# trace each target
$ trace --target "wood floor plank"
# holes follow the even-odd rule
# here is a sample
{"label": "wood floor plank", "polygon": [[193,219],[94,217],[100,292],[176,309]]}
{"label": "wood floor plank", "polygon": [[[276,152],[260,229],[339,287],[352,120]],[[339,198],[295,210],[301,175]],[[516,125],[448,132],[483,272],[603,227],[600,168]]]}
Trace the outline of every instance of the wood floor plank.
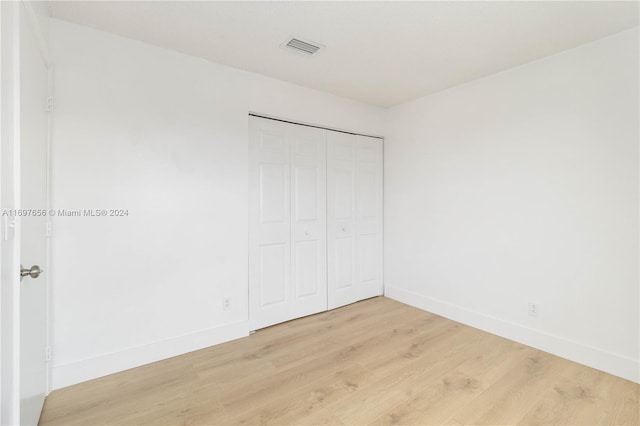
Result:
{"label": "wood floor plank", "polygon": [[318,414],[322,417],[330,417],[333,413],[326,408],[333,402],[341,402],[360,387],[368,386],[374,378],[371,372],[356,364],[352,364],[344,369],[340,369],[333,374],[312,382],[300,385],[296,391],[300,397],[292,398],[282,395],[277,395],[267,404],[255,407],[236,417],[229,418],[231,424],[315,424],[308,421],[310,414]]}
{"label": "wood floor plank", "polygon": [[466,424],[490,425],[503,424],[517,424],[522,418],[524,412],[528,412],[544,390],[553,386],[564,367],[557,357],[537,350],[532,350],[526,358],[514,368],[509,370],[496,382],[463,408],[454,416],[457,423]]}
{"label": "wood floor plank", "polygon": [[390,299],[380,297],[260,330],[248,337],[55,391],[47,397],[40,425],[285,425],[440,424],[457,425],[480,424],[513,424],[536,425],[561,424],[590,425],[600,424],[639,425],[640,385],[399,303]]}
{"label": "wood floor plank", "polygon": [[[396,355],[388,354],[387,362],[380,365],[375,370],[378,380],[373,386],[362,389],[352,397],[352,403],[336,407],[336,415],[346,424],[369,423],[388,412],[424,387],[421,381],[423,377],[444,374],[465,361],[468,356],[464,348],[475,339],[473,330],[459,327],[451,328],[451,332],[433,343],[419,353],[402,351]],[[363,405],[367,407],[366,413],[362,409]]]}
{"label": "wood floor plank", "polygon": [[490,345],[484,345],[480,351],[474,352],[479,346],[469,348],[467,352],[468,357],[465,361],[453,369],[445,373],[440,372],[419,377],[416,381],[420,383],[420,388],[407,394],[407,398],[402,403],[395,407],[373,422],[378,425],[399,424],[419,424],[424,421],[433,424],[442,424],[449,419],[450,413],[470,402],[490,386],[498,379],[500,371],[512,367],[521,362],[528,352],[524,347],[502,339]]}

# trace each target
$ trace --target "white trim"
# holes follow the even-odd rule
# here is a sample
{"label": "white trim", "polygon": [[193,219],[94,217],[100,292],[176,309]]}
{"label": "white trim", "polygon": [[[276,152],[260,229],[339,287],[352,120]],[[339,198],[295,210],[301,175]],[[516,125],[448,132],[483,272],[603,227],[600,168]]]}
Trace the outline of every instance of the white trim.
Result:
{"label": "white trim", "polygon": [[53,367],[53,390],[58,389],[132,368],[147,364],[233,340],[249,335],[247,320],[234,323],[225,325],[169,339],[95,357]]}
{"label": "white trim", "polygon": [[[2,16],[2,8],[0,5],[0,140],[2,139],[2,133],[3,129],[2,118],[4,110],[3,107],[4,92],[3,87],[5,83],[1,78],[2,74],[3,59],[2,50],[3,33]],[[0,339],[0,383],[3,383],[5,373],[3,373],[3,367],[5,370],[7,366],[3,366],[3,359],[2,352],[4,343],[3,336]],[[3,174],[2,160],[4,155],[1,143],[0,144],[0,189],[5,178]],[[3,418],[3,411],[2,386],[0,386],[0,424]],[[0,240],[0,275],[3,267],[2,244]],[[0,289],[0,324],[3,312],[2,307],[1,298],[2,289]],[[4,229],[0,233],[0,239],[4,238]],[[0,198],[0,207],[2,207],[1,200]],[[2,330],[0,326],[0,335]]]}
{"label": "white trim", "polygon": [[[48,235],[46,241],[46,263],[48,270],[45,276],[46,280],[45,283],[47,291],[46,297],[47,303],[47,313],[46,317],[47,323],[47,346],[50,350],[53,346],[53,309],[52,302],[53,298],[52,263],[52,248],[51,235]],[[53,113],[51,108],[47,114],[47,150],[46,159],[47,163],[46,182],[46,208],[48,212],[53,206],[52,199],[52,157]],[[46,395],[48,396],[52,390],[52,370],[51,366],[53,361],[51,358],[47,362]],[[53,76],[54,70],[52,64],[47,67],[48,73],[48,97],[53,98],[53,88],[54,80]],[[52,219],[48,217],[46,226],[52,226]]]}
{"label": "white trim", "polygon": [[[0,141],[2,140],[3,125],[4,101],[4,94],[6,90],[2,87],[7,83],[2,79],[3,55],[2,43],[3,41],[3,27],[2,20],[3,14],[1,4],[0,7]],[[4,383],[6,372],[7,367],[2,355],[3,347],[5,344],[5,338],[0,327],[0,383]],[[5,171],[2,166],[2,162],[3,156],[7,154],[3,149],[2,143],[0,142],[0,189],[4,181],[5,177],[3,173]],[[7,410],[4,406],[4,400],[2,397],[2,386],[0,386],[0,423],[2,423],[3,415],[3,410]],[[2,242],[0,241],[0,277],[3,266],[3,255]],[[2,305],[2,297],[3,289],[0,287],[0,323],[1,325],[3,312]],[[0,239],[4,239],[5,238],[4,229],[0,232]],[[4,207],[2,204],[0,198],[0,207]],[[1,226],[5,226],[3,222]]]}
{"label": "white trim", "polygon": [[406,290],[386,285],[385,290],[385,296],[406,304],[459,322],[538,349],[640,384],[640,361],[577,342],[549,333],[534,329],[509,321],[488,315]]}

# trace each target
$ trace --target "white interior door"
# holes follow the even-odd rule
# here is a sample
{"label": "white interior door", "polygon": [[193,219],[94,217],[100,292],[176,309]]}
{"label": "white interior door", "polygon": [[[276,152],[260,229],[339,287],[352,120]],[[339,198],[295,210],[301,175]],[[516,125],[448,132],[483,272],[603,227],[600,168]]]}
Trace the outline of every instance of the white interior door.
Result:
{"label": "white interior door", "polygon": [[327,150],[328,250],[328,307],[331,309],[371,297],[383,294],[382,267],[383,257],[382,150],[382,139],[329,131],[327,135]]}
{"label": "white interior door", "polygon": [[382,139],[358,135],[356,145],[356,216],[357,250],[356,262],[357,278],[358,300],[383,294],[383,143]]}
{"label": "white interior door", "polygon": [[[25,268],[29,269],[36,265],[43,269],[47,269],[46,228],[47,216],[43,214],[47,207],[47,176],[48,116],[47,109],[48,87],[48,71],[47,66],[39,48],[35,31],[25,13],[21,13],[20,36],[20,208],[38,211],[20,217],[20,250],[21,262]],[[47,390],[47,369],[46,358],[47,336],[47,294],[46,277],[41,274],[35,278],[37,268],[32,268],[34,277],[27,276],[22,279],[20,286],[20,425],[37,425]]]}
{"label": "white interior door", "polygon": [[357,254],[356,205],[356,172],[355,165],[357,136],[336,132],[327,132],[327,160],[328,164],[327,183],[328,209],[328,308],[332,309],[352,302],[357,300],[357,279],[356,258]]}
{"label": "white interior door", "polygon": [[257,117],[250,117],[249,174],[249,315],[250,329],[255,330],[327,309],[326,262],[325,131]]}
{"label": "white interior door", "polygon": [[249,310],[250,329],[253,330],[289,320],[290,294],[291,285],[290,266],[291,241],[290,236],[290,174],[289,145],[286,128],[280,122],[250,117],[249,175]]}
{"label": "white interior door", "polygon": [[298,125],[287,124],[291,149],[291,204],[292,208],[291,225],[291,264],[292,290],[291,319],[327,310],[326,217],[326,130]]}

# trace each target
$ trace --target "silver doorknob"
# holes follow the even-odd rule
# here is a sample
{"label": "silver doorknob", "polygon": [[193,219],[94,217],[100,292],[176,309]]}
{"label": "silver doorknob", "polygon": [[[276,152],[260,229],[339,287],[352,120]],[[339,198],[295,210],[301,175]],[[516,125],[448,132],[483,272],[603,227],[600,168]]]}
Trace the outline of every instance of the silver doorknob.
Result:
{"label": "silver doorknob", "polygon": [[43,271],[38,265],[34,265],[29,269],[25,268],[21,265],[20,275],[21,279],[27,276],[31,277],[32,278],[38,278]]}

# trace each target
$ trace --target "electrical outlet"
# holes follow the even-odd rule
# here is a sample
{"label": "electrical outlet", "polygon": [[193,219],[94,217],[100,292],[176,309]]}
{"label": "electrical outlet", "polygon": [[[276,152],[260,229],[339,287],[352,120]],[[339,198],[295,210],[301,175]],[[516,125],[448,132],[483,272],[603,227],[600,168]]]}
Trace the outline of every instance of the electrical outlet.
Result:
{"label": "electrical outlet", "polygon": [[231,302],[231,298],[229,297],[224,297],[222,301],[222,309],[225,310],[225,311],[230,309]]}
{"label": "electrical outlet", "polygon": [[532,317],[538,317],[539,312],[539,308],[538,304],[533,302],[529,302],[528,305],[528,315]]}

